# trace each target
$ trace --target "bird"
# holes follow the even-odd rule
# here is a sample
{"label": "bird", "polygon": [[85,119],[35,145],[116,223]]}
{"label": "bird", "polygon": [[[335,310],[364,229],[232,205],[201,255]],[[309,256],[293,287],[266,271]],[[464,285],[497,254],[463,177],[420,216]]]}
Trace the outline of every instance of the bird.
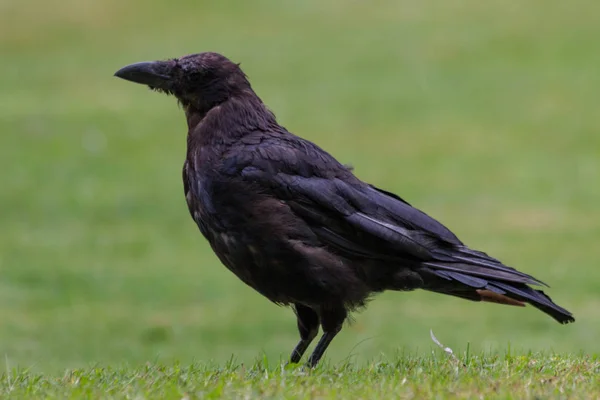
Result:
{"label": "bird", "polygon": [[506,265],[485,253],[469,247],[444,225],[395,194],[359,179],[352,169],[312,142],[295,135],[279,124],[274,114],[257,95],[239,64],[218,53],[204,52],[175,58],[129,64],[113,74],[125,80],[144,85],[155,91],[174,96],[184,111],[188,127],[186,156],[182,173],[184,193],[190,215],[222,264],[246,284],[275,304],[289,307],[295,312],[300,339],[290,355],[290,363],[299,363],[321,328],[323,332],[306,364],[314,368],[352,313],[364,307],[375,295],[384,291],[411,291],[420,289],[470,300],[517,306],[531,305],[563,324],[574,322],[573,314],[556,304],[543,291],[530,286],[548,286],[540,280]]}

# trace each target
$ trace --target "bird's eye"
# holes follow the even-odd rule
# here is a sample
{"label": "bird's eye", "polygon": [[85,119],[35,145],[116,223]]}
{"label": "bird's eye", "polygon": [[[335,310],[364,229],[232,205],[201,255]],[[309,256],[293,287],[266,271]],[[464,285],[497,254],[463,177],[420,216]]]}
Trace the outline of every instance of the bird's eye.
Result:
{"label": "bird's eye", "polygon": [[201,82],[205,80],[206,78],[206,72],[203,70],[194,70],[187,74],[187,78],[190,82],[194,83],[195,82]]}

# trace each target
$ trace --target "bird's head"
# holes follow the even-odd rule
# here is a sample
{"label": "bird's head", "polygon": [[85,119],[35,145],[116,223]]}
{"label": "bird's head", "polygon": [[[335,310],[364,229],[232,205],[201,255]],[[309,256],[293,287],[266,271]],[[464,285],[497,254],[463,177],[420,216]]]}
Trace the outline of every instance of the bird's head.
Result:
{"label": "bird's head", "polygon": [[218,53],[206,52],[163,61],[138,62],[124,67],[114,73],[117,77],[137,83],[144,84],[154,90],[173,95],[185,106],[192,106],[200,110],[209,109],[237,95],[251,90],[248,80],[238,65]]}

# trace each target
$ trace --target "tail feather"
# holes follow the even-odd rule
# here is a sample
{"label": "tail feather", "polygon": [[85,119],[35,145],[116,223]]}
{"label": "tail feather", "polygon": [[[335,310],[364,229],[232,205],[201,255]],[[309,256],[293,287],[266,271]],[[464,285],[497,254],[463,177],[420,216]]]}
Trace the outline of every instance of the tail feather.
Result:
{"label": "tail feather", "polygon": [[458,272],[468,272],[473,275],[484,276],[493,275],[503,279],[515,282],[521,282],[530,284],[548,286],[532,276],[505,265],[500,261],[480,251],[473,250],[465,246],[454,246],[450,248],[442,248],[434,250],[435,261],[427,263],[433,265],[439,269],[445,269],[454,270]]}
{"label": "tail feather", "polygon": [[493,277],[493,278],[509,282],[538,285],[542,283],[532,277],[516,274],[508,270],[498,270],[480,266],[465,262],[426,262],[421,265],[429,267],[437,273],[443,271],[453,275],[457,273],[474,277],[488,278]]}
{"label": "tail feather", "polygon": [[514,306],[525,307],[525,305],[523,302],[515,300],[509,297],[490,290],[483,290],[479,289],[475,291],[480,297],[481,301],[483,301],[501,304]]}
{"label": "tail feather", "polygon": [[484,301],[516,306],[523,306],[527,303],[549,315],[562,324],[574,322],[574,318],[570,312],[554,303],[543,291],[534,289],[527,285],[546,285],[529,275],[523,273],[505,265],[483,253],[461,247],[453,251],[444,249],[436,260],[423,263],[420,271],[426,284],[425,289],[431,291],[447,294],[475,301]]}
{"label": "tail feather", "polygon": [[499,287],[507,291],[507,296],[520,301],[526,302],[549,315],[562,324],[574,322],[575,320],[570,312],[554,303],[550,297],[540,290],[536,290],[524,285],[522,287],[518,287],[500,282],[494,282],[494,285]]}
{"label": "tail feather", "polygon": [[488,285],[488,281],[483,279],[456,272],[437,271],[435,272],[438,276],[445,277],[449,280],[455,280],[460,282],[468,286],[475,288],[483,288]]}

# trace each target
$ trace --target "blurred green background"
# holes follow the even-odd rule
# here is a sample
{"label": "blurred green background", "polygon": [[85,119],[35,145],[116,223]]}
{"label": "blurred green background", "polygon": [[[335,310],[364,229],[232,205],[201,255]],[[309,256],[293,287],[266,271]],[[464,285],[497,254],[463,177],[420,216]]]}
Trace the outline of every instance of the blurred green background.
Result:
{"label": "blurred green background", "polygon": [[292,311],[276,307],[241,283],[218,262],[190,218],[184,200],[180,173],[184,157],[186,124],[175,100],[114,78],[111,74],[125,64],[210,50],[220,52],[241,63],[255,89],[288,129],[317,143],[354,168],[359,177],[402,196],[449,226],[467,243],[551,284],[548,293],[579,320],[563,327],[536,310],[475,303],[423,292],[381,294],[334,342],[327,355],[333,363],[351,357],[359,363],[377,357],[390,358],[399,353],[431,352],[430,327],[441,341],[456,351],[473,350],[548,350],[589,353],[597,351],[600,334],[600,47],[600,5],[587,1],[532,0],[525,2],[459,0],[411,1],[241,1],[0,0],[0,350],[7,365],[54,371],[93,364],[226,360],[252,361],[265,355],[274,363],[286,358],[298,338]]}

